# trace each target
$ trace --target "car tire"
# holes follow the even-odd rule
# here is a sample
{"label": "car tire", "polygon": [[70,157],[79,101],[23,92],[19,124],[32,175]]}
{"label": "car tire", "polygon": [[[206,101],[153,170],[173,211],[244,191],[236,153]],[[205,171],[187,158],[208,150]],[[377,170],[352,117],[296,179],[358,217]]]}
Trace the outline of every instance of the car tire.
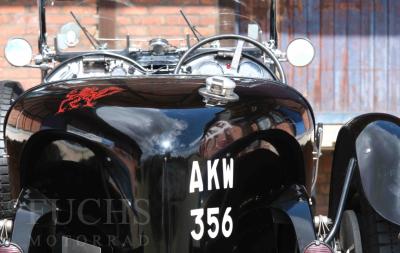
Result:
{"label": "car tire", "polygon": [[341,252],[363,253],[361,238],[359,225],[356,214],[353,210],[346,210],[343,214],[340,227],[339,235],[339,239]]}
{"label": "car tire", "polygon": [[4,135],[4,123],[6,115],[9,109],[12,104],[19,96],[23,91],[20,84],[14,81],[0,81],[0,219],[10,218],[13,214],[13,206],[11,198],[8,165],[8,161],[6,155]]}
{"label": "car tire", "polygon": [[373,209],[365,198],[360,202],[360,212],[358,215],[358,221],[360,226],[361,238],[363,245],[362,245],[364,253],[396,253],[400,252],[400,242],[399,237],[400,227],[386,220],[377,213]]}

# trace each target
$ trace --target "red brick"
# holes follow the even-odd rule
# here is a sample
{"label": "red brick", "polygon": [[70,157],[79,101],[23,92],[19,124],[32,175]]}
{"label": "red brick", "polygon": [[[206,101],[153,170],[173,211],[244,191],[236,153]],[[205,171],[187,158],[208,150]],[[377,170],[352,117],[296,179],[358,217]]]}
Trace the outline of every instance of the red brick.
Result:
{"label": "red brick", "polygon": [[46,10],[46,14],[50,15],[59,14],[63,14],[64,12],[62,8],[58,8],[52,7],[51,8],[47,8]]}
{"label": "red brick", "polygon": [[197,27],[197,29],[203,36],[207,36],[216,35],[217,31],[216,27]]}
{"label": "red brick", "polygon": [[139,4],[148,5],[160,4],[160,0],[135,0],[135,4]]}
{"label": "red brick", "polygon": [[[48,15],[47,19],[46,21],[51,23],[54,24],[60,25],[61,24],[65,24],[69,22],[73,22],[73,20],[71,16],[67,14],[62,14],[58,15]],[[79,21],[80,21],[83,19],[80,17],[78,17]]]}
{"label": "red brick", "polygon": [[3,5],[1,8],[2,15],[3,14],[16,14],[25,12],[25,7],[21,5]]}
{"label": "red brick", "polygon": [[[176,47],[185,47],[187,46],[185,37],[181,36],[178,36],[178,39],[180,40],[171,40],[170,39],[169,44]],[[194,40],[192,42],[191,40],[191,45],[193,45],[198,42]]]}
{"label": "red brick", "polygon": [[0,15],[0,25],[6,24],[12,21],[12,15]]}
{"label": "red brick", "polygon": [[318,204],[320,205],[324,205],[328,204],[328,201],[327,196],[329,195],[319,194],[318,194],[316,199]]}
{"label": "red brick", "polygon": [[[10,2],[10,5],[18,5],[31,6],[35,6],[36,8],[37,4],[37,1],[33,0],[16,0],[12,1],[7,1]],[[5,0],[2,1],[6,2]]]}
{"label": "red brick", "polygon": [[[167,15],[169,16],[165,16],[165,24],[170,25],[177,25],[186,26],[187,24],[184,19],[181,15]],[[200,21],[198,20],[202,19],[197,16],[190,15],[192,16],[188,16],[189,21],[194,25],[199,25]]]}
{"label": "red brick", "polygon": [[152,36],[158,36],[156,37],[163,36],[179,36],[183,37],[184,35],[183,31],[181,27],[172,27],[164,26],[160,26],[158,27],[153,27],[149,29],[149,35]]}
{"label": "red brick", "polygon": [[321,194],[329,195],[327,194],[329,194],[330,188],[329,184],[323,184],[318,186],[318,192]]}
{"label": "red brick", "polygon": [[18,36],[19,37],[24,35],[25,33],[25,28],[21,26],[4,25],[0,27],[2,28],[1,29],[2,33],[8,35],[9,38],[16,36]]}
{"label": "red brick", "polygon": [[[1,78],[4,79],[16,80],[26,78],[30,78],[32,75],[32,69],[26,68],[21,68],[13,67],[9,66],[11,67],[0,68],[0,72],[2,73]],[[34,70],[37,71],[39,70]]]}
{"label": "red brick", "polygon": [[159,15],[168,14],[180,14],[179,10],[182,8],[175,6],[151,6],[153,7],[149,7],[149,10],[150,14],[155,14]]}
{"label": "red brick", "polygon": [[[98,18],[95,16],[85,16],[80,19],[80,21],[84,26],[91,25],[95,25],[99,23],[99,18]],[[70,20],[69,22],[71,22]]]}
{"label": "red brick", "polygon": [[24,37],[30,34],[39,34],[39,28],[37,27],[27,27],[29,26],[25,27],[24,32],[21,34],[17,33],[20,34],[18,35]]}
{"label": "red brick", "polygon": [[199,0],[170,0],[169,2],[172,4],[187,5],[197,5],[199,4]]}
{"label": "red brick", "polygon": [[25,26],[26,25],[38,25],[38,20],[36,16],[29,15],[24,13],[20,13],[22,14],[12,15],[0,15],[0,24],[3,25],[8,25],[6,24],[14,25],[16,24]]}
{"label": "red brick", "polygon": [[317,204],[316,210],[316,214],[321,215],[327,215],[328,213],[328,207],[326,206],[318,206]]}
{"label": "red brick", "polygon": [[199,18],[199,22],[198,25],[204,26],[213,25],[218,25],[218,17],[213,15],[214,16],[201,16],[203,17]]}
{"label": "red brick", "polygon": [[93,15],[97,14],[97,9],[94,5],[90,6],[82,6],[72,5],[74,6],[69,5],[67,6],[62,7],[62,12],[64,15],[68,15],[71,16],[70,13],[71,11],[76,15],[78,19],[82,17],[82,15]]}
{"label": "red brick", "polygon": [[7,71],[6,68],[8,68],[10,65],[9,64],[3,56],[4,55],[1,55],[0,60],[0,68],[5,69],[3,70]]}
{"label": "red brick", "polygon": [[47,26],[47,32],[50,37],[51,37],[55,36],[58,32],[60,28],[60,26],[58,25],[50,25],[52,26]]}
{"label": "red brick", "polygon": [[138,18],[139,17],[132,18],[132,24],[137,25],[146,25],[148,26],[161,25],[165,23],[164,21],[164,17],[160,16],[145,16]]}
{"label": "red brick", "polygon": [[125,27],[120,27],[118,30],[118,34],[125,35],[131,35],[132,38],[134,38],[138,36],[147,36],[148,34],[148,28],[145,26],[123,26]]}
{"label": "red brick", "polygon": [[318,184],[329,184],[330,180],[330,175],[328,175],[325,173],[319,173],[318,178]]}
{"label": "red brick", "polygon": [[[30,88],[36,86],[41,83],[40,75],[40,71],[38,70],[31,70],[30,74],[31,72],[32,76],[33,77],[27,78],[21,78],[17,79],[22,85],[25,90]],[[35,71],[36,72],[33,72],[31,71]]]}
{"label": "red brick", "polygon": [[218,1],[216,0],[201,0],[201,4],[212,5],[216,6],[218,3]]}
{"label": "red brick", "polygon": [[202,15],[207,14],[207,15],[211,14],[215,14],[219,12],[218,11],[216,7],[212,6],[191,6],[189,7],[184,7],[183,10],[185,13],[186,14],[195,14]]}
{"label": "red brick", "polygon": [[121,26],[127,25],[131,25],[132,23],[131,17],[123,16],[117,16],[116,20],[116,24],[119,25],[123,25]]}
{"label": "red brick", "polygon": [[118,8],[118,14],[123,15],[143,15],[148,13],[148,8],[144,6],[130,6],[128,7],[122,7]]}

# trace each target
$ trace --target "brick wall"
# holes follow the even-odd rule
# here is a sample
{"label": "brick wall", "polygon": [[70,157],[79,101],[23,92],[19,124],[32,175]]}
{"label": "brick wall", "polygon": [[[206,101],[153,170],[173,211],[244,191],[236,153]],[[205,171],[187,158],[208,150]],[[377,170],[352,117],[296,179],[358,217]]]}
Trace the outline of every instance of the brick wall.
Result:
{"label": "brick wall", "polygon": [[179,10],[182,9],[192,23],[196,25],[199,32],[206,36],[216,34],[217,30],[218,18],[218,8],[216,4],[203,6],[199,5],[181,6],[174,5],[164,6],[139,6],[120,8],[117,9],[117,23],[121,24],[120,31],[121,34],[129,34],[140,37],[144,37],[165,35],[170,38],[181,37],[185,34],[191,33],[184,20],[180,15]]}
{"label": "brick wall", "polygon": [[[69,11],[73,11],[81,22],[93,35],[101,37],[115,37],[124,38],[127,34],[137,41],[132,45],[141,48],[148,45],[148,38],[163,37],[169,39],[171,44],[182,47],[182,42],[178,43],[176,38],[184,38],[186,34],[192,34],[178,11],[182,9],[201,34],[208,36],[218,33],[220,21],[218,0],[186,0],[182,1],[144,0],[136,0],[132,6],[120,6],[96,5],[92,3],[80,7],[67,1],[60,1],[57,8],[53,7],[47,8],[47,31],[49,35],[48,41],[49,45],[53,45],[53,38],[62,25],[73,21]],[[0,36],[0,47],[3,49],[8,39],[12,37],[21,37],[27,39],[31,44],[35,54],[37,53],[38,21],[38,12],[35,0],[15,0],[17,1],[0,2],[0,28],[2,32]],[[40,72],[36,69],[22,68],[18,69],[9,65],[4,58],[4,52],[0,49],[0,71],[2,80],[10,79],[20,81],[25,89],[40,83]],[[88,40],[81,34],[79,46],[75,50],[91,48]],[[122,47],[127,44],[124,41],[115,46]],[[100,19],[99,16],[105,17]],[[112,42],[107,42],[112,45]]]}
{"label": "brick wall", "polygon": [[36,5],[33,2],[35,1],[20,0],[22,1],[14,1],[11,3],[0,3],[0,71],[0,80],[17,80],[22,82],[26,88],[35,83],[38,83],[40,79],[40,72],[36,69],[22,68],[20,69],[10,66],[4,57],[4,47],[8,39],[12,37],[21,37],[27,39],[32,45],[34,52],[37,52],[38,22]]}
{"label": "brick wall", "polygon": [[321,157],[318,177],[317,188],[317,197],[316,201],[317,203],[316,210],[318,214],[322,214],[327,215],[328,211],[329,199],[330,181],[331,169],[333,155],[333,151],[329,150],[324,151],[323,149],[323,153]]}
{"label": "brick wall", "polygon": [[[100,1],[98,5],[96,0],[85,0],[86,5],[77,6],[76,1],[64,1],[56,1],[56,7],[47,7],[47,31],[49,35],[48,44],[52,46],[54,37],[63,25],[69,22],[74,22],[69,11],[73,11],[83,25],[95,36],[113,38],[118,37],[124,39],[127,34],[137,41],[130,45],[142,48],[148,45],[148,39],[156,37],[166,38],[175,46],[185,46],[184,40],[176,41],[177,38],[183,39],[186,34],[192,34],[178,10],[183,10],[189,19],[203,36],[208,36],[221,33],[231,33],[235,24],[235,19],[229,14],[234,12],[233,0],[139,0],[121,1],[128,4],[114,5]],[[34,48],[34,53],[37,53],[38,21],[38,12],[35,0],[6,0],[0,2],[0,29],[3,31],[0,36],[0,47],[4,48],[6,41],[11,37],[22,37],[27,39]],[[17,69],[10,66],[4,59],[3,50],[0,50],[0,79],[13,79],[21,82],[26,89],[40,83],[40,72],[36,69]],[[262,0],[246,0],[246,7],[240,6],[241,15],[256,19],[261,24],[264,31],[268,31],[268,1]],[[91,48],[88,41],[82,33],[79,44],[74,50]],[[120,48],[126,45],[125,41],[113,42],[107,44]],[[192,35],[192,44],[196,43]]]}

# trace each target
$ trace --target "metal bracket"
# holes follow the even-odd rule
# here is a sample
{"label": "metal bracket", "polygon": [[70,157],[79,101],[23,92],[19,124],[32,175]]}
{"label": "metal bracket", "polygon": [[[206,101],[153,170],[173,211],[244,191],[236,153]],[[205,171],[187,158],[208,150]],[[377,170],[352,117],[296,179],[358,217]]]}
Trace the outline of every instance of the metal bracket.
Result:
{"label": "metal bracket", "polygon": [[243,40],[239,40],[237,46],[232,60],[231,65],[230,71],[234,71],[232,72],[237,73],[238,71],[240,61],[242,54],[244,43],[244,41]]}
{"label": "metal bracket", "polygon": [[319,165],[320,158],[322,155],[322,150],[321,152],[322,147],[323,133],[323,123],[318,123],[317,125],[314,142],[313,160],[314,162],[314,172],[312,181],[311,192],[314,192],[316,185],[318,177]]}
{"label": "metal bracket", "polygon": [[330,227],[332,224],[333,223],[331,219],[326,216],[320,215],[314,217],[314,223],[315,227],[317,230],[317,234],[318,240],[323,241],[323,239],[327,237],[327,236],[330,231]]}
{"label": "metal bracket", "polygon": [[4,219],[2,220],[0,220],[0,245],[6,245],[10,243],[10,235],[12,231],[12,228],[13,224],[12,220]]}
{"label": "metal bracket", "polygon": [[357,160],[355,158],[351,158],[349,161],[346,174],[340,199],[338,207],[338,210],[331,230],[327,236],[324,240],[325,243],[329,244],[334,238],[340,226],[341,221],[343,212],[345,207],[345,204],[349,190],[351,181],[352,179],[353,173],[357,164]]}

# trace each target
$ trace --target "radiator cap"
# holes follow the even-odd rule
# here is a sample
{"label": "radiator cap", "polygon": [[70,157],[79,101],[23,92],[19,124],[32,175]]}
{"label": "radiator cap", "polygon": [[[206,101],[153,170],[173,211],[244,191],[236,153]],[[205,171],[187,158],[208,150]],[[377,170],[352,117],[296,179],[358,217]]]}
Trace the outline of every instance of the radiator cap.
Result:
{"label": "radiator cap", "polygon": [[215,106],[222,105],[226,104],[230,102],[234,102],[239,100],[239,96],[233,91],[236,87],[236,83],[231,79],[226,77],[218,76],[211,76],[206,79],[206,87],[200,88],[199,91],[200,95],[202,95],[204,99],[203,100],[207,106]]}

